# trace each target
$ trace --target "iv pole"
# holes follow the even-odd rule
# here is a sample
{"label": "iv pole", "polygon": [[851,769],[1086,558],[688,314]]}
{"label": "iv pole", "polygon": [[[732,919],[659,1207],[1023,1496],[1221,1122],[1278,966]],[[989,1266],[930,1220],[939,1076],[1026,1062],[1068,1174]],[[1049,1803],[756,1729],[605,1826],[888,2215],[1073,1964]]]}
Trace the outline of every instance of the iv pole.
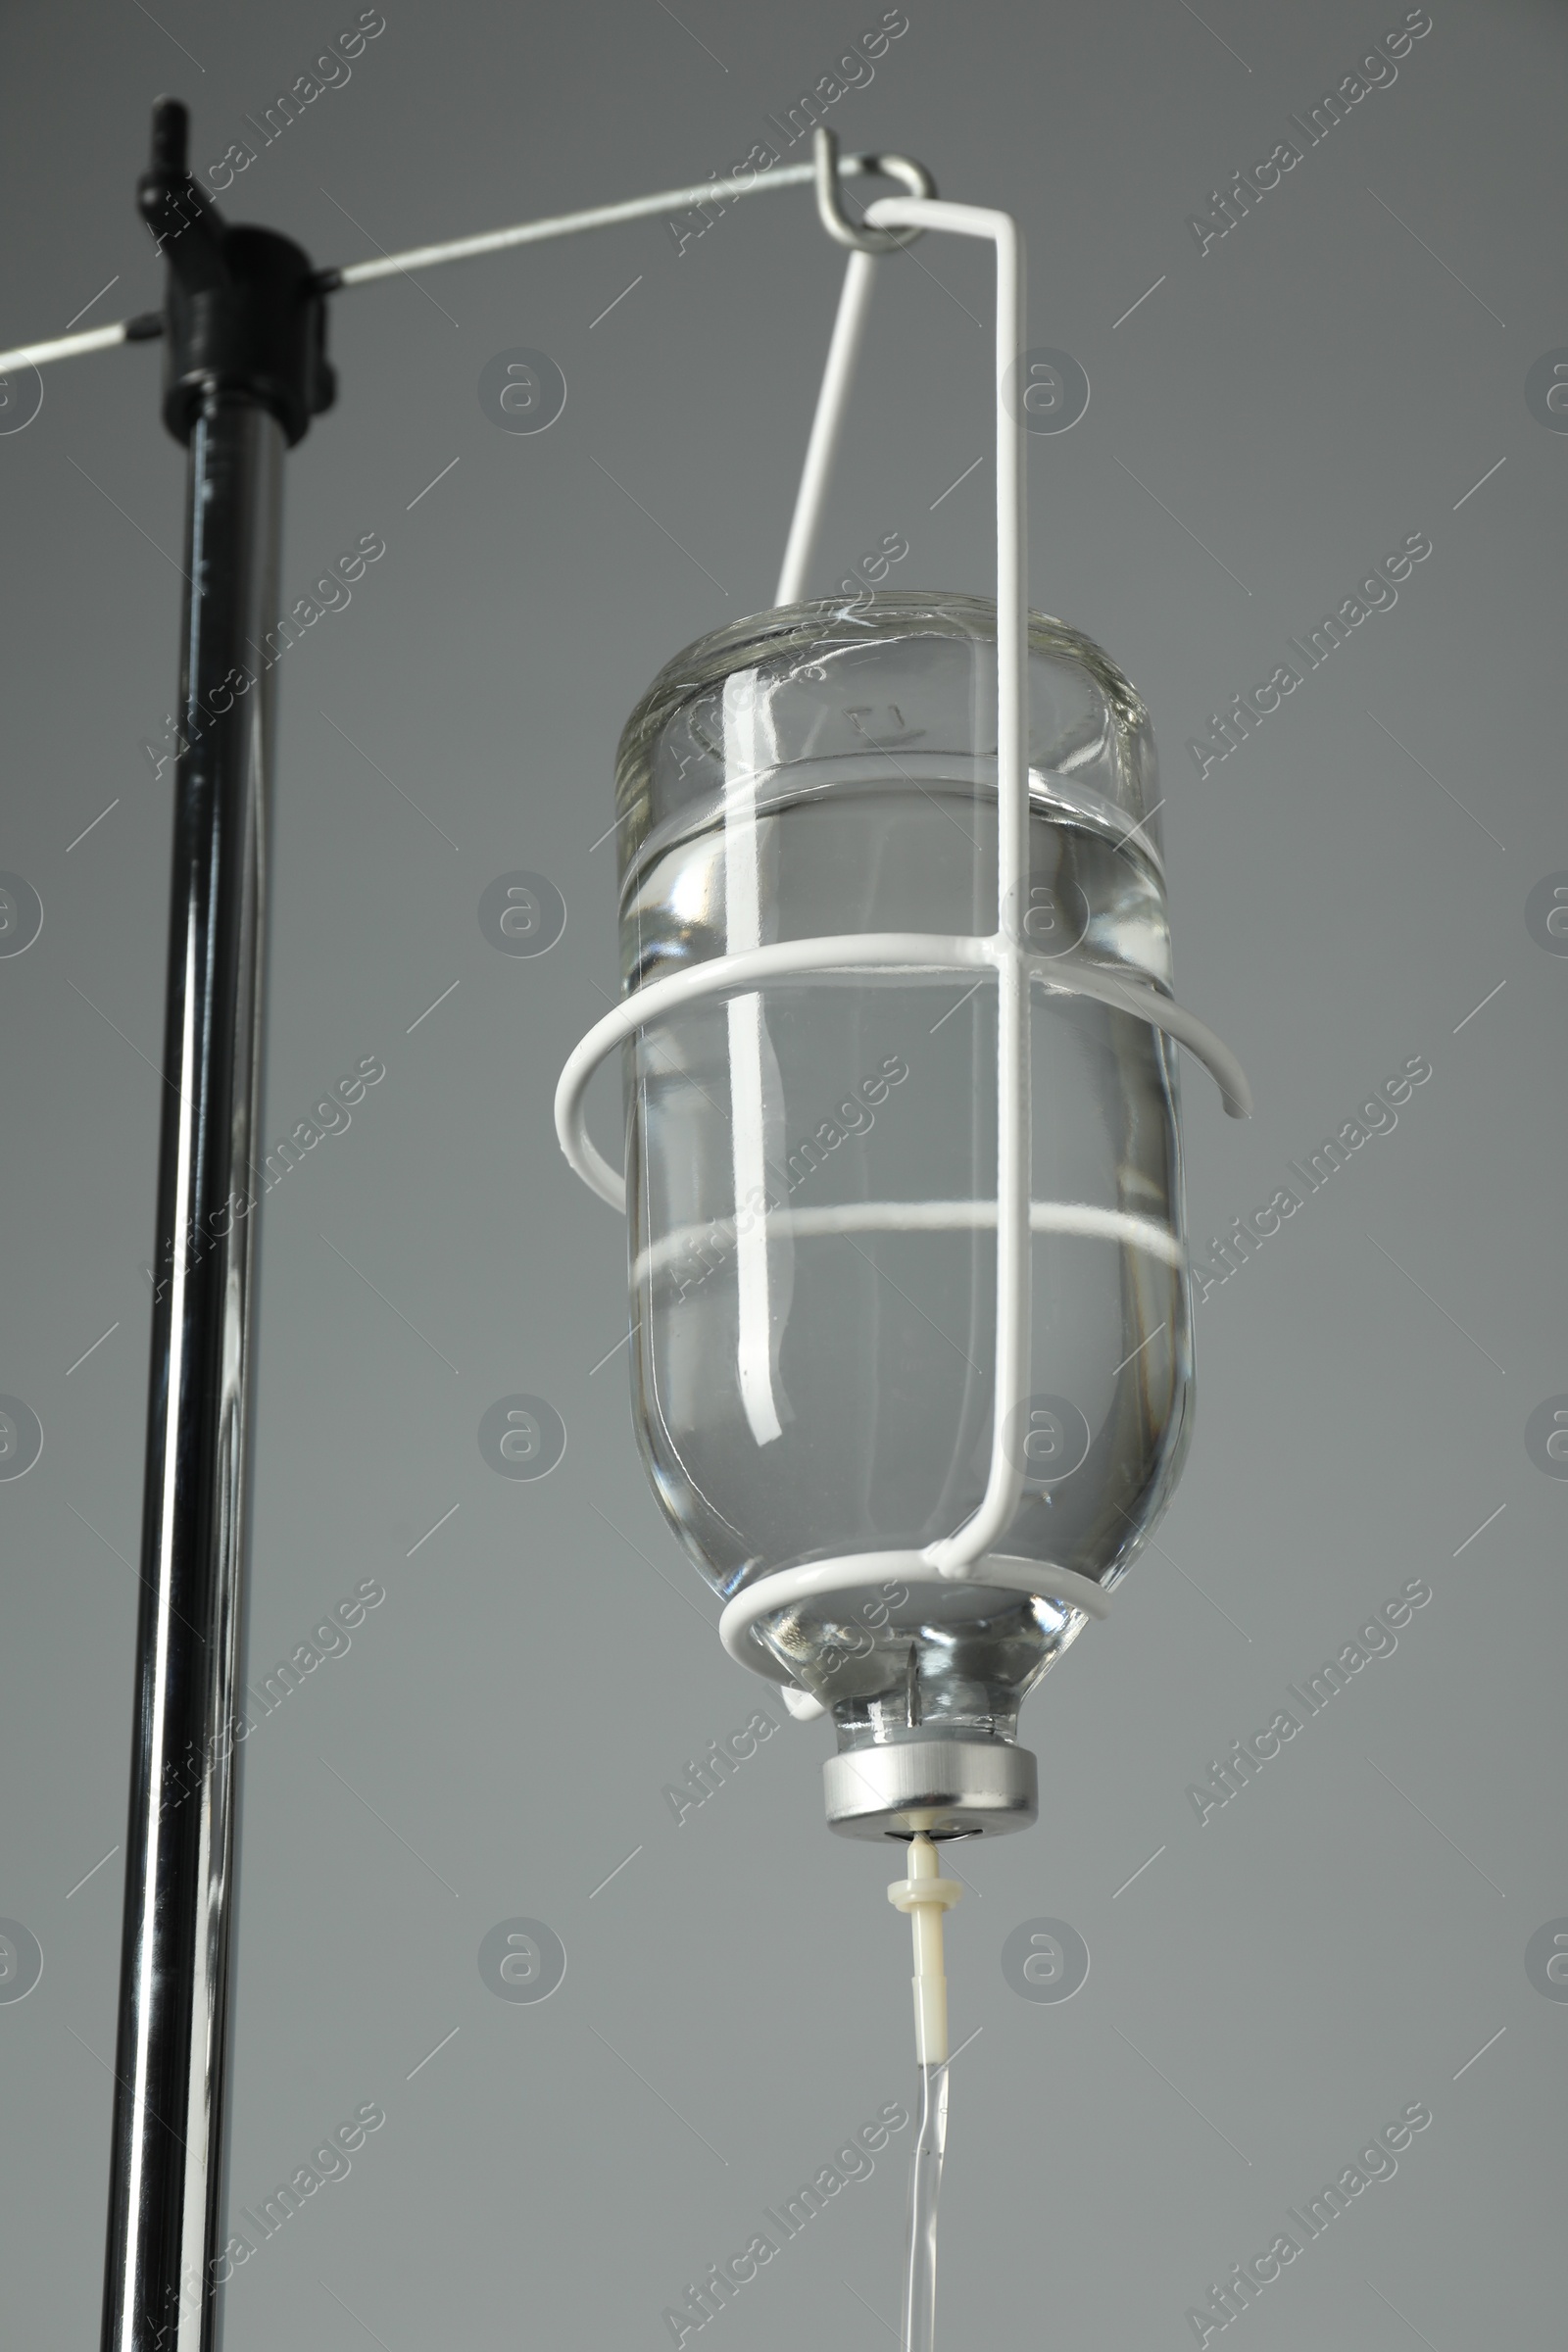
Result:
{"label": "iv pole", "polygon": [[247,1409],[267,910],[267,834],[274,699],[267,633],[274,626],[284,454],[336,396],[323,349],[326,293],[567,235],[813,182],[822,225],[853,253],[794,517],[781,590],[799,596],[819,519],[871,275],[865,256],[898,251],[918,227],[861,228],[843,212],[840,178],[881,173],[927,200],[936,189],[924,168],[901,156],[839,156],[832,133],[816,129],[811,163],[783,165],[318,272],[293,241],[266,229],[227,224],[188,173],[185,107],[159,100],[137,204],[169,265],[165,311],[0,353],[0,374],[138,342],[164,340],[163,421],[188,452],[181,658],[145,1485],[102,2342],[103,2352],[211,2352],[217,2337],[217,2271],[221,2260],[228,1981],[245,1594]]}
{"label": "iv pole", "polygon": [[221,2243],[223,2117],[246,1511],[246,1409],[266,934],[267,823],[274,697],[262,641],[275,617],[283,455],[334,394],[323,352],[324,302],[301,249],[269,230],[226,227],[187,174],[185,109],[165,101],[154,112],[151,168],[138,185],[138,206],[169,260],[163,419],[188,452],[181,666],[139,1612],[103,2324],[104,2352],[207,2344],[212,2333],[208,2269]]}

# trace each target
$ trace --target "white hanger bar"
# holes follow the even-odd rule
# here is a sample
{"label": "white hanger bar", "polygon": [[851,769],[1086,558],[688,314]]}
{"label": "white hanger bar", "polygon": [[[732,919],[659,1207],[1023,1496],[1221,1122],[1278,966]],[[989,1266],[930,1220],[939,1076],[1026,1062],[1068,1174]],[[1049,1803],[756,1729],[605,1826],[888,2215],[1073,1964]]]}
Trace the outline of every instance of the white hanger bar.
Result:
{"label": "white hanger bar", "polygon": [[[841,432],[867,313],[875,259],[902,250],[923,231],[917,229],[869,228],[844,213],[839,183],[842,169],[835,134],[819,125],[815,132],[813,169],[819,217],[828,234],[851,251],[774,601],[775,608],[797,602],[803,594],[825,505],[834,456]],[[922,167],[895,155],[876,159],[882,173],[901,179],[913,197],[934,198],[936,184]]]}
{"label": "white hanger bar", "polygon": [[776,608],[801,600],[819,531],[834,456],[841,431],[866,318],[876,263],[874,256],[854,250],[849,259],[784,558],[773,599]]}
{"label": "white hanger bar", "polygon": [[1009,413],[1010,374],[1026,340],[1024,252],[1017,224],[1006,213],[926,198],[893,197],[872,205],[865,220],[873,227],[922,227],[991,242],[996,250],[995,373],[998,744],[998,929],[988,945],[999,975],[996,1342],[991,1463],[985,1493],[976,1511],[953,1536],[925,1548],[926,1561],[943,1577],[963,1578],[1004,1535],[1016,1513],[1026,1474],[1013,1439],[1017,1409],[1030,1390],[1032,1279],[1031,1275],[1030,953],[1021,927],[1028,901],[1029,838],[1027,662],[1028,652],[1027,532],[1024,415]]}
{"label": "white hanger bar", "polygon": [[157,319],[156,327],[138,319],[122,320],[113,324],[22,347],[0,355],[0,376],[22,367],[41,367],[61,360],[120,346],[128,340],[157,340],[162,331],[161,318],[151,313],[148,318]]}
{"label": "white hanger bar", "polygon": [[[669,216],[703,206],[732,202],[754,194],[810,183],[818,177],[815,161],[715,179],[565,215],[550,217],[460,239],[423,246],[319,271],[318,282],[325,290],[334,291],[652,217]],[[162,330],[161,313],[150,313],[113,324],[0,352],[0,374],[17,368],[41,366],[136,341],[157,339]],[[930,185],[923,168],[906,158],[866,154],[835,158],[840,179],[878,174]]]}
{"label": "white hanger bar", "polygon": [[[331,289],[356,286],[416,270],[423,270],[646,218],[676,213],[815,180],[815,161],[737,175],[526,223],[459,240],[417,248],[321,272],[322,281]],[[837,170],[842,178],[877,174],[906,178],[910,172],[927,178],[922,168],[901,157],[866,155],[840,157]]]}

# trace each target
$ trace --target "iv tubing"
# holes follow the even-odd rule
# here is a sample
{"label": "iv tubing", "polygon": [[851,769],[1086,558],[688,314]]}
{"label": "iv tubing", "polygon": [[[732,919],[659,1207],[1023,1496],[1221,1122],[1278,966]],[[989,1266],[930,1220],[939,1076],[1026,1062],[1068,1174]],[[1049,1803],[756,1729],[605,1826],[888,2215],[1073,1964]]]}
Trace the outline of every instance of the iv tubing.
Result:
{"label": "iv tubing", "polygon": [[909,2226],[903,2297],[902,2352],[935,2352],[936,2224],[946,2139],[949,2047],[943,1941],[943,1914],[960,1898],[961,1885],[939,1876],[937,1851],[930,1838],[920,1833],[909,1841],[909,1876],[888,1886],[888,1900],[911,1918],[914,1959],[913,1991],[919,2088],[916,2136],[911,2158]]}
{"label": "iv tubing", "polygon": [[918,2069],[917,2135],[912,2153],[908,2237],[905,2273],[901,2337],[903,2352],[935,2352],[936,2226],[946,2140],[948,2102],[948,2067],[946,2062]]}

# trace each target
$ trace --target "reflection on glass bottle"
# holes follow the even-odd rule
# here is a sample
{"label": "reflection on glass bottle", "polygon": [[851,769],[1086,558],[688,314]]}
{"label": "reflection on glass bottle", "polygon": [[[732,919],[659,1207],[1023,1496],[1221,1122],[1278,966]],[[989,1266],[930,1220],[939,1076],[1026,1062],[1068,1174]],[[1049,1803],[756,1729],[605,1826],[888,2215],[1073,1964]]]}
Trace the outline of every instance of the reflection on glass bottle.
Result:
{"label": "reflection on glass bottle", "polygon": [[[983,1495],[992,1442],[995,1335],[997,1002],[991,979],[919,967],[793,977],[649,1023],[625,1050],[635,1415],[646,1463],[669,1521],[705,1576],[726,1597],[779,1567],[925,1545],[958,1529]],[[666,667],[625,729],[617,776],[623,985],[629,990],[701,961],[777,941],[855,932],[990,933],[996,926],[996,615],[978,599],[889,594],[788,609],[707,639]],[[1000,1554],[1072,1572],[1108,1586],[1124,1571],[1171,1493],[1189,1431],[1192,1379],[1171,1049],[1148,1024],[1082,996],[1036,991],[1031,1028],[1033,1367],[1007,1441],[1026,1485]],[[1134,690],[1090,641],[1037,616],[1030,634],[1031,849],[1023,934],[1039,956],[1105,966],[1169,992],[1169,950],[1150,731]],[[947,1736],[1013,1738],[1019,1699],[1086,1622],[1075,1608],[983,1585],[943,1589],[870,1578],[862,1591],[773,1611],[759,1629],[780,1665],[834,1712],[844,1745]]]}

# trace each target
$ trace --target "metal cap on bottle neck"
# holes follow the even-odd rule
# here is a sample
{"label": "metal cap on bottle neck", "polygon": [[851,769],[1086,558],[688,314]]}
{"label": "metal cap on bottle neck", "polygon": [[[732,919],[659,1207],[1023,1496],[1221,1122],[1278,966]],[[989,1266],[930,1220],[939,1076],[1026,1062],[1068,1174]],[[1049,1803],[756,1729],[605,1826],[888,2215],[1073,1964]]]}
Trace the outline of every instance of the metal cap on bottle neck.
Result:
{"label": "metal cap on bottle neck", "polygon": [[1038,1773],[1034,1753],[1000,1740],[926,1739],[852,1749],[835,1754],[823,1764],[827,1820],[835,1834],[862,1838],[908,1838],[922,1832],[936,1839],[996,1834],[1030,1827],[1038,1814]]}

